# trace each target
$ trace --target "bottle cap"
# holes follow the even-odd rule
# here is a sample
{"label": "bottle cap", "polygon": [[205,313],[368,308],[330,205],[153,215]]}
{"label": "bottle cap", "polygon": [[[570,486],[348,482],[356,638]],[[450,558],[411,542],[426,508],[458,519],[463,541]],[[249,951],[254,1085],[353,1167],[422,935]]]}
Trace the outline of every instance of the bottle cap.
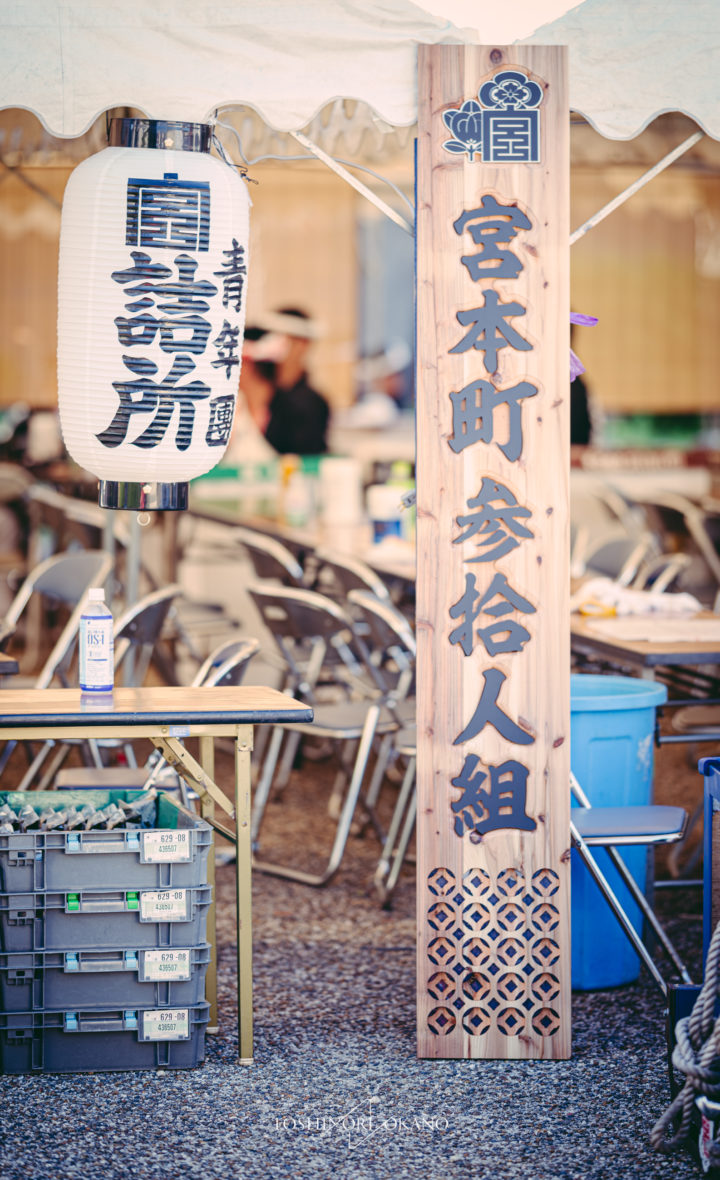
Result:
{"label": "bottle cap", "polygon": [[88,592],[88,597],[89,601],[99,601],[104,602],[105,598],[105,592],[103,588],[90,588]]}

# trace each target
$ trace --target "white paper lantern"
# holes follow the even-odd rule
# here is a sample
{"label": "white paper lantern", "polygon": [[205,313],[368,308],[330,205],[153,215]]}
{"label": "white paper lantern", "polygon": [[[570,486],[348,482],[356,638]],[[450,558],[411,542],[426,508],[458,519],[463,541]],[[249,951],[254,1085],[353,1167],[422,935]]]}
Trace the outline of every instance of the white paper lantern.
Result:
{"label": "white paper lantern", "polygon": [[124,119],[111,121],[110,147],[82,163],[69,178],[63,205],[59,258],[58,375],[60,420],[66,448],[77,463],[100,478],[100,503],[107,507],[181,508],[187,504],[187,481],[211,470],[224,455],[232,426],[241,360],[248,249],[248,197],[245,183],[230,166],[209,155],[210,128],[204,125]]}

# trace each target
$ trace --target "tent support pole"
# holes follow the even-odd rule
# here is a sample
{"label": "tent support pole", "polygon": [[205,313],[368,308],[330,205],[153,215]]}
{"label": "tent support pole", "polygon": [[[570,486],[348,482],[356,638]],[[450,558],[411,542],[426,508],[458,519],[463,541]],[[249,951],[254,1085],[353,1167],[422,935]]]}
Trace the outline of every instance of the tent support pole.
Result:
{"label": "tent support pole", "polygon": [[301,132],[290,132],[294,139],[313,154],[328,167],[349,184],[406,232],[414,237],[414,228],[410,223],[360,181]]}
{"label": "tent support pole", "polygon": [[602,208],[571,234],[570,243],[572,245],[617,208],[623,204],[632,196],[657,175],[685,153],[704,137],[704,132],[696,132],[667,155],[637,180]]}

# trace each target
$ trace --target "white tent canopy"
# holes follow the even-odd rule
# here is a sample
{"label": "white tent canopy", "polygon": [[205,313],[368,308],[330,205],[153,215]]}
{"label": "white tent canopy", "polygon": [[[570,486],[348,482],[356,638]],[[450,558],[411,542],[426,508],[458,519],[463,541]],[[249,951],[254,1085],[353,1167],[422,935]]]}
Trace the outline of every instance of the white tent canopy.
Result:
{"label": "white tent canopy", "polygon": [[[478,30],[456,27],[409,0],[195,0],[123,0],[122,4],[76,0],[0,0],[0,108],[24,108],[35,113],[54,136],[78,136],[108,109],[126,106],[141,109],[148,117],[206,121],[217,107],[239,104],[254,108],[271,127],[293,131],[305,126],[324,105],[339,97],[358,99],[385,122],[401,127],[416,120],[416,52],[418,43],[492,42],[498,26],[489,0],[475,3]],[[638,133],[654,116],[670,109],[685,112],[713,137],[720,138],[720,91],[714,78],[720,54],[720,3],[708,0],[585,0],[550,24],[536,25],[565,6],[556,0],[534,0],[531,5],[516,3],[514,40],[570,45],[570,104],[608,138],[626,138]],[[455,0],[448,0],[447,13],[468,11]]]}

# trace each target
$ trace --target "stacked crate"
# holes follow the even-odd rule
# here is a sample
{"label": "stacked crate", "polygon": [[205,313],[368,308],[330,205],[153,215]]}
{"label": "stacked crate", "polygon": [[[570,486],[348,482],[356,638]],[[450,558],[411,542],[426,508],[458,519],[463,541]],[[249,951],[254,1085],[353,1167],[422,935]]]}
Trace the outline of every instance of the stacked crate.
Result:
{"label": "stacked crate", "polygon": [[[139,805],[143,826],[106,830],[0,832],[0,1074],[193,1067],[203,1060],[205,1031],[210,1009],[203,996],[210,948],[204,937],[211,896],[206,867],[213,834],[209,826],[161,793],[130,791],[82,792],[81,803],[99,807],[122,800]],[[0,793],[0,806],[6,802],[17,811],[25,798],[36,810],[49,805],[58,809],[78,800],[75,792]]]}

